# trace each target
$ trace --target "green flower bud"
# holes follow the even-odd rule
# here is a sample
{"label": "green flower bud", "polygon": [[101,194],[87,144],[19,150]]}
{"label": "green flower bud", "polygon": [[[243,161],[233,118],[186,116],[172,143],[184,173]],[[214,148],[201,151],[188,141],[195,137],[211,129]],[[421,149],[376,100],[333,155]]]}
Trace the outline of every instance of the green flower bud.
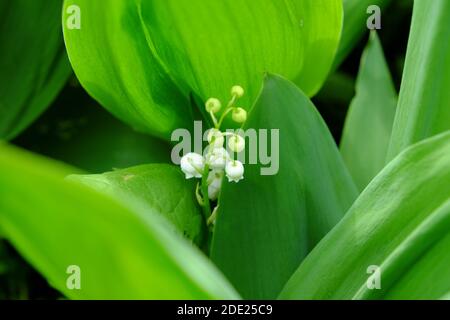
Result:
{"label": "green flower bud", "polygon": [[241,98],[244,94],[245,92],[243,88],[241,86],[237,85],[235,86],[233,86],[231,90],[231,94],[232,96],[236,96],[237,98]]}
{"label": "green flower bud", "polygon": [[222,106],[220,101],[218,99],[214,98],[209,98],[211,99],[208,99],[205,105],[207,112],[211,112],[216,113],[220,110]]}
{"label": "green flower bud", "polygon": [[237,122],[238,123],[244,123],[247,119],[247,111],[242,108],[235,108],[232,113],[232,117],[233,121]]}

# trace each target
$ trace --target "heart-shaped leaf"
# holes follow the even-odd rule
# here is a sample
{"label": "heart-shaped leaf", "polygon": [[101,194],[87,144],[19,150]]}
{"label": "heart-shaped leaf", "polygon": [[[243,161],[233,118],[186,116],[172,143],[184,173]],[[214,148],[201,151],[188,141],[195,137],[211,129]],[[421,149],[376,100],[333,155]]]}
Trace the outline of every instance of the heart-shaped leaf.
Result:
{"label": "heart-shaped leaf", "polygon": [[97,175],[75,175],[69,176],[70,180],[78,181],[99,191],[110,195],[117,199],[122,199],[125,201],[139,200],[150,211],[156,212],[165,217],[174,225],[179,232],[195,242],[195,243],[200,244],[203,234],[204,221],[197,204],[195,197],[195,185],[193,181],[187,182],[179,168],[166,164],[151,164],[138,166]]}
{"label": "heart-shaped leaf", "polygon": [[429,1],[425,0],[416,0],[414,3],[413,18],[398,106],[389,151],[389,159],[393,158],[406,147],[419,141],[450,129],[450,71],[450,25],[448,21],[448,12],[450,12],[450,1],[444,0]]}
{"label": "heart-shaped leaf", "polygon": [[[233,299],[239,296],[212,264],[195,248],[180,237],[167,226],[167,221],[156,213],[145,210],[138,204],[134,205],[130,201],[121,202],[81,184],[63,180],[64,175],[74,171],[58,164],[2,144],[0,148],[0,228],[15,247],[32,265],[44,275],[53,286],[70,298],[77,299]],[[72,288],[78,277],[81,289]]]}
{"label": "heart-shaped leaf", "polygon": [[391,135],[397,101],[397,96],[378,36],[373,32],[362,58],[356,86],[356,95],[351,104],[347,115],[340,147],[343,158],[357,186],[362,190],[385,165],[388,148]]}
{"label": "heart-shaped leaf", "polygon": [[71,72],[70,66],[67,59],[60,29],[60,14],[63,0],[15,0],[13,1],[2,1],[0,5],[0,42],[1,46],[0,57],[0,139],[13,139],[32,122],[48,107],[64,85]]}
{"label": "heart-shaped leaf", "polygon": [[[379,299],[383,298],[434,299],[440,298],[450,291],[450,253],[449,249],[450,243],[450,131],[422,142],[409,148],[390,163],[366,188],[343,219],[318,245],[303,262],[287,284],[280,297],[286,299]],[[376,271],[377,266],[380,277],[380,287],[369,289],[371,272]]]}
{"label": "heart-shaped leaf", "polygon": [[[211,257],[245,298],[258,299],[275,298],[291,275],[305,256],[315,245],[343,216],[357,195],[356,188],[345,166],[335,143],[320,115],[306,96],[292,83],[278,76],[268,75],[263,90],[254,108],[250,114],[245,129],[268,130],[267,136],[272,137],[268,144],[268,154],[271,158],[272,175],[262,175],[261,168],[267,170],[267,163],[261,165],[263,149],[259,149],[259,164],[245,166],[245,179],[237,184],[224,184],[220,200],[220,205],[213,238]],[[268,143],[259,132],[259,148]],[[271,130],[279,130],[279,140],[273,135]],[[257,155],[258,150],[249,150],[250,154]]]}

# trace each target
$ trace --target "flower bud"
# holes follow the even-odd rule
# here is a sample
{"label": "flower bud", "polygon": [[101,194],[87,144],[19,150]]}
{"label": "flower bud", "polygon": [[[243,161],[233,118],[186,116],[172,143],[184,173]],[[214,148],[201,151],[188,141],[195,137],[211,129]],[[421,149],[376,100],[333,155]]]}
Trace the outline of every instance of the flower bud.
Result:
{"label": "flower bud", "polygon": [[244,89],[240,86],[238,85],[234,85],[236,86],[233,86],[231,90],[231,94],[232,96],[236,96],[237,98],[241,98],[244,94],[245,93]]}
{"label": "flower bud", "polygon": [[218,171],[214,170],[209,173],[207,181],[208,185],[208,193],[209,199],[213,201],[217,200],[219,194],[221,189],[222,181],[224,174],[222,170]]}
{"label": "flower bud", "polygon": [[189,153],[182,157],[180,164],[182,170],[185,174],[187,180],[188,179],[195,177],[196,178],[200,178],[202,177],[202,173],[204,169],[205,164],[205,160],[201,155],[194,153]]}
{"label": "flower bud", "polygon": [[238,182],[244,178],[243,176],[244,174],[244,169],[243,164],[239,161],[236,160],[228,162],[225,169],[227,178],[228,178],[229,182],[234,181],[234,182]]}
{"label": "flower bud", "polygon": [[208,132],[207,139],[208,143],[215,148],[219,148],[223,147],[224,143],[224,137],[221,131],[217,129],[210,129]]}
{"label": "flower bud", "polygon": [[247,119],[247,111],[242,108],[235,108],[232,113],[232,117],[233,121],[237,122],[238,123],[244,123]]}
{"label": "flower bud", "polygon": [[229,139],[228,145],[231,151],[238,153],[244,150],[245,148],[245,140],[239,135],[235,134],[230,138]]}
{"label": "flower bud", "polygon": [[207,112],[211,112],[216,113],[220,110],[222,106],[220,101],[218,99],[214,98],[209,98],[205,104],[205,105]]}
{"label": "flower bud", "polygon": [[225,148],[221,147],[222,148],[213,148],[210,152],[209,149],[206,158],[206,160],[209,166],[213,169],[218,170],[222,170],[225,168],[226,164],[230,159],[230,155],[229,154]]}

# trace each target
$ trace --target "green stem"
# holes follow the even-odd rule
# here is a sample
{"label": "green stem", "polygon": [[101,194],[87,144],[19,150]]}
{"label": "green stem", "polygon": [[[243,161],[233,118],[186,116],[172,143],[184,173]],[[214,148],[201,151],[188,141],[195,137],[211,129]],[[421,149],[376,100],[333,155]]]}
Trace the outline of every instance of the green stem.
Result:
{"label": "green stem", "polygon": [[230,111],[234,109],[234,105],[237,99],[237,97],[238,96],[234,95],[228,104],[224,112],[221,116],[218,123],[216,125],[216,129],[220,129],[221,126],[226,116]]}
{"label": "green stem", "polygon": [[207,181],[209,173],[209,165],[205,165],[202,178],[201,185],[201,190],[202,192],[204,205],[203,206],[203,213],[206,221],[208,220],[211,214],[211,210],[209,197],[208,192],[208,181]]}

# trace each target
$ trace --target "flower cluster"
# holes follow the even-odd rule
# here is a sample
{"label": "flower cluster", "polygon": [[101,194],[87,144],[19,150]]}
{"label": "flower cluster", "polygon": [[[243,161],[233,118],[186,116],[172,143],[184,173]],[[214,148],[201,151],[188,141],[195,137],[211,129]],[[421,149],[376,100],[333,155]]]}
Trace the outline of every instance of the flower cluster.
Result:
{"label": "flower cluster", "polygon": [[[228,132],[222,132],[220,128],[226,116],[231,113],[232,120],[242,125],[247,119],[247,112],[242,108],[236,106],[236,101],[244,95],[244,89],[240,86],[233,86],[231,90],[231,99],[218,120],[216,116],[222,109],[222,105],[219,99],[213,98],[208,99],[205,104],[205,108],[214,123],[214,128],[209,129],[207,136],[208,146],[205,151],[204,156],[196,153],[189,153],[183,156],[180,163],[182,171],[185,173],[186,179],[195,178],[199,178],[203,180],[198,184],[196,193],[199,203],[203,206],[209,206],[209,200],[214,201],[218,199],[221,189],[222,181],[225,175],[229,182],[238,182],[244,178],[244,165],[239,161],[234,159],[234,154],[242,152],[245,148],[245,142],[244,138],[237,134]],[[228,141],[228,147],[232,154],[231,156],[224,146],[226,137]],[[215,214],[217,207],[216,207],[211,216]]]}

